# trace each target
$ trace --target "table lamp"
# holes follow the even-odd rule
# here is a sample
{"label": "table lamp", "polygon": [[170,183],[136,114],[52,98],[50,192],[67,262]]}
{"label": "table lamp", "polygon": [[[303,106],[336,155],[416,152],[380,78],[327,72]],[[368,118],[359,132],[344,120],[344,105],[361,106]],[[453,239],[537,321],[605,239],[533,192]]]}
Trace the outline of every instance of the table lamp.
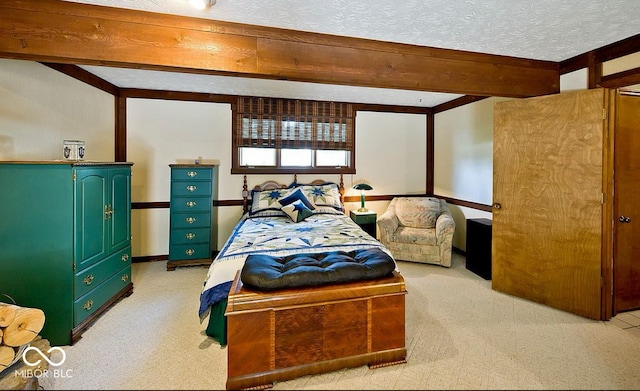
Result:
{"label": "table lamp", "polygon": [[365,183],[360,183],[353,186],[353,188],[357,190],[361,190],[361,207],[356,211],[361,212],[365,212],[369,210],[365,208],[365,191],[374,189],[371,186]]}

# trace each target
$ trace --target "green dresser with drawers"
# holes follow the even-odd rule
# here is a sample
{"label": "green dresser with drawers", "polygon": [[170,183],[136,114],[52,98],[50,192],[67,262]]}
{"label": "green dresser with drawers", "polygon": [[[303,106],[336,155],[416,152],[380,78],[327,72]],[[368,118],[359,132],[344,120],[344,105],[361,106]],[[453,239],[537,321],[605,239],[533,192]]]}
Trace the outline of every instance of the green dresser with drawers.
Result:
{"label": "green dresser with drawers", "polygon": [[167,270],[174,270],[178,266],[209,265],[217,246],[217,213],[212,203],[217,199],[218,166],[201,164],[171,164],[171,181],[169,253],[167,265]]}
{"label": "green dresser with drawers", "polygon": [[40,334],[54,345],[71,345],[81,338],[81,334],[105,311],[121,298],[132,294],[131,267],[131,163],[52,161],[15,161],[0,163],[0,271],[0,300],[7,302],[14,301],[17,305],[42,309],[45,314],[45,324]]}

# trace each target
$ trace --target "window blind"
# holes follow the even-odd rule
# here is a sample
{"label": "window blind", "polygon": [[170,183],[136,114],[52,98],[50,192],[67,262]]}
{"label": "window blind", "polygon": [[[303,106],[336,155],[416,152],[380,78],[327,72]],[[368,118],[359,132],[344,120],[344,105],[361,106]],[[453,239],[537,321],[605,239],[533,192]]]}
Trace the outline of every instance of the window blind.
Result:
{"label": "window blind", "polygon": [[353,150],[354,143],[353,114],[352,104],[347,103],[254,97],[238,97],[235,139],[238,147],[283,148],[295,148],[333,150]]}

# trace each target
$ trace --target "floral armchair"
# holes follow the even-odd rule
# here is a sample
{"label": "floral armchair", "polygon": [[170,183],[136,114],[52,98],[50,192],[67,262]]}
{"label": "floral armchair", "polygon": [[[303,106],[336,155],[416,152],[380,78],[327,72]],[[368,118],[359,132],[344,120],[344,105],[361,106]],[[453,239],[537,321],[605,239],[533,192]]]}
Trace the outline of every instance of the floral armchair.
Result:
{"label": "floral armchair", "polygon": [[446,201],[433,197],[394,197],[386,210],[379,218],[377,222],[380,229],[380,240],[391,252],[397,260],[436,264],[447,267],[451,266],[452,239],[455,229],[455,222]]}

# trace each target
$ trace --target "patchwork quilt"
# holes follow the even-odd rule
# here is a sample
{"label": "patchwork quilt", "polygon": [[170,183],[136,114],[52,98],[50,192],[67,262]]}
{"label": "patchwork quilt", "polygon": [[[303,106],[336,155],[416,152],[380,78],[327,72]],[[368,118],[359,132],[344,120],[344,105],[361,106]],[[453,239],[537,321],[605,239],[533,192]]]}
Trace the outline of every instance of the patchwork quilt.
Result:
{"label": "patchwork quilt", "polygon": [[259,253],[281,256],[297,253],[314,253],[332,251],[350,251],[358,249],[375,247],[381,249],[393,258],[389,250],[378,241],[365,232],[347,216],[341,212],[313,214],[301,222],[295,222],[287,216],[251,217],[246,213],[236,226],[233,232],[210,267],[201,293],[199,315],[202,323],[209,315],[211,306],[227,298],[233,280],[237,271],[241,270],[248,255]]}

